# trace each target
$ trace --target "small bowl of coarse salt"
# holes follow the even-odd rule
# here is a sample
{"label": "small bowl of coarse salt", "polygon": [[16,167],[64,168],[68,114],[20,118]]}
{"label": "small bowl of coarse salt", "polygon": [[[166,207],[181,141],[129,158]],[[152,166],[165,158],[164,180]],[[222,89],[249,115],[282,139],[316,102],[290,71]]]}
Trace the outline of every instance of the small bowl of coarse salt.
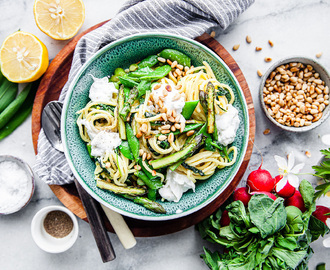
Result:
{"label": "small bowl of coarse salt", "polygon": [[1,155],[0,158],[0,215],[5,215],[9,214],[14,213],[24,208],[30,201],[32,197],[34,192],[35,182],[35,177],[33,172],[27,163],[20,159],[9,155]]}
{"label": "small bowl of coarse salt", "polygon": [[295,56],[280,60],[270,67],[267,72],[263,75],[260,85],[259,94],[261,106],[268,119],[277,126],[285,130],[295,132],[304,132],[315,128],[325,121],[328,117],[330,113],[329,96],[330,76],[324,67],[313,59],[299,56]]}

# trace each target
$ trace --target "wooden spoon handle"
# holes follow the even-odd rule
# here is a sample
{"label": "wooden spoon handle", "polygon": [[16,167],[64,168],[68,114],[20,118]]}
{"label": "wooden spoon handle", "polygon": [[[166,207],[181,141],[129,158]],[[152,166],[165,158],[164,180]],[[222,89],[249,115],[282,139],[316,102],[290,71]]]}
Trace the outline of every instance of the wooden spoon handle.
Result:
{"label": "wooden spoon handle", "polygon": [[101,204],[101,206],[103,210],[108,218],[114,230],[125,249],[129,249],[135,246],[137,242],[133,234],[122,216],[118,213]]}
{"label": "wooden spoon handle", "polygon": [[116,257],[116,256],[111,243],[103,221],[100,214],[101,209],[99,203],[90,196],[78,182],[76,179],[74,181],[84,208],[93,234],[103,262],[113,261]]}

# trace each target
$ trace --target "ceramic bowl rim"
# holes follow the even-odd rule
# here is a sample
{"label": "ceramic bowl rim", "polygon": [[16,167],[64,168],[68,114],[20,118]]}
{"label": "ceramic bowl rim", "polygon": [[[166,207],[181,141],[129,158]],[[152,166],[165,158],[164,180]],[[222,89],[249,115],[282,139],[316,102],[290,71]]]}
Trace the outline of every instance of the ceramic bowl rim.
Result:
{"label": "ceramic bowl rim", "polygon": [[299,127],[290,127],[279,123],[273,118],[269,114],[266,108],[265,104],[263,100],[263,89],[267,78],[268,78],[272,71],[283,64],[287,64],[293,62],[300,62],[304,64],[311,64],[305,62],[312,62],[313,68],[318,70],[318,73],[323,72],[320,75],[324,81],[328,81],[329,82],[326,86],[330,87],[330,80],[330,76],[328,72],[324,66],[317,61],[311,58],[297,55],[292,55],[294,56],[285,57],[275,62],[266,72],[262,77],[259,87],[259,100],[263,111],[267,118],[274,124],[278,127],[284,130],[294,132],[305,132],[313,129],[319,126],[326,121],[330,114],[330,104],[326,106],[323,112],[325,112],[319,120],[313,123],[309,126]]}
{"label": "ceramic bowl rim", "polygon": [[[73,173],[76,178],[86,191],[95,199],[107,207],[123,215],[136,219],[148,221],[160,221],[177,219],[194,213],[213,202],[230,184],[233,180],[239,169],[244,159],[248,145],[249,131],[249,117],[247,105],[243,91],[235,76],[226,63],[213,51],[197,41],[184,37],[172,34],[157,32],[150,33],[146,33],[134,34],[117,40],[103,47],[87,60],[74,77],[69,86],[63,105],[63,111],[61,119],[61,134],[64,151],[66,158]],[[219,62],[226,70],[228,74],[242,96],[242,106],[244,111],[245,119],[244,125],[245,131],[242,146],[242,153],[240,157],[236,162],[240,164],[231,172],[232,178],[229,182],[228,180],[225,185],[206,200],[192,208],[188,210],[178,214],[159,216],[149,216],[133,214],[125,210],[116,207],[110,204],[92,191],[78,173],[73,163],[68,147],[65,129],[67,110],[73,91],[80,77],[90,64],[101,55],[110,49],[123,43],[134,40],[144,38],[149,38],[152,37],[172,38],[184,41],[199,47],[203,49]]]}

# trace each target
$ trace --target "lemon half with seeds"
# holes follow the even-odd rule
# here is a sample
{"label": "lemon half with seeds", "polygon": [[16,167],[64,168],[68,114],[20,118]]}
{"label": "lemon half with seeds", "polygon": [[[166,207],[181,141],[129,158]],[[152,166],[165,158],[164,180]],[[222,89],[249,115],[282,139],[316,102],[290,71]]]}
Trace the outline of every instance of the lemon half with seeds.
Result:
{"label": "lemon half with seeds", "polygon": [[10,81],[18,83],[32,82],[40,78],[49,66],[48,52],[46,46],[34,35],[26,32],[18,31],[8,36],[4,41],[0,49],[1,70],[4,76]]}
{"label": "lemon half with seeds", "polygon": [[35,0],[34,5],[34,15],[36,23],[40,30],[52,38],[58,40],[64,40],[72,38],[78,32],[82,25],[84,21],[85,15],[85,8],[83,2],[80,0]]}

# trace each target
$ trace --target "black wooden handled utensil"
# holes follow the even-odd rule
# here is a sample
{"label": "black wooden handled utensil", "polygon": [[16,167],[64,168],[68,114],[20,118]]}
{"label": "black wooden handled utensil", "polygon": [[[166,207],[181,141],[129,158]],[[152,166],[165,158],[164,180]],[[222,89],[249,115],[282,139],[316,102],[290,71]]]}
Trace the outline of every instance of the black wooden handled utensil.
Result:
{"label": "black wooden handled utensil", "polygon": [[116,256],[111,243],[103,221],[99,211],[101,211],[99,203],[92,198],[78,182],[75,178],[75,183],[81,200],[87,215],[87,217],[97,245],[103,262],[107,262],[115,259]]}
{"label": "black wooden handled utensil", "polygon": [[[115,254],[103,221],[101,215],[102,210],[98,202],[88,194],[75,178],[75,183],[81,200],[85,210],[95,240],[102,258],[103,262],[107,262],[115,259]],[[42,126],[44,130],[46,136],[54,148],[63,153],[63,149],[60,134],[60,124],[62,108],[62,103],[56,101],[52,101],[47,104],[44,109],[42,113]]]}

